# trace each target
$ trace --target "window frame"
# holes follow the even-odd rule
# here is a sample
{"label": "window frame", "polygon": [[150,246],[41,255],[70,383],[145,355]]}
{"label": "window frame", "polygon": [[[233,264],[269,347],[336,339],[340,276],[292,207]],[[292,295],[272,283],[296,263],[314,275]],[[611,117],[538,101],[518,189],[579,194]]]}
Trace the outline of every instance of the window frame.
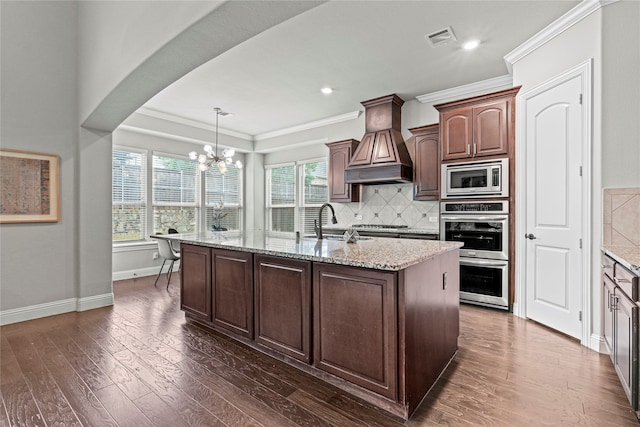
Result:
{"label": "window frame", "polygon": [[[266,165],[264,166],[265,172],[265,205],[266,209],[265,218],[265,231],[267,231],[270,236],[290,236],[294,235],[297,227],[298,218],[297,205],[298,194],[297,187],[297,183],[298,179],[296,171],[297,166],[296,162],[287,162],[278,164]],[[272,204],[272,176],[269,172],[270,170],[288,166],[293,166],[294,186],[294,199],[293,204]],[[293,208],[294,214],[294,218],[293,223],[294,231],[292,232],[276,231],[272,230],[272,213],[274,207],[279,208]]]}
{"label": "window frame", "polygon": [[[150,221],[149,225],[151,230],[155,233],[155,211],[156,207],[168,207],[195,208],[194,217],[196,221],[193,232],[197,233],[201,231],[202,223],[201,218],[202,204],[202,187],[203,175],[193,160],[189,159],[188,155],[176,154],[153,150],[150,150],[151,154],[151,169],[150,173],[151,183],[151,193],[149,197],[151,205],[150,214]],[[194,178],[195,187],[194,190],[194,202],[167,202],[160,203],[155,201],[155,192],[154,171],[155,173],[154,160],[156,157],[160,157],[184,161],[193,164],[195,173]]]}
{"label": "window frame", "polygon": [[[231,203],[224,201],[225,208],[229,207],[232,208],[237,209],[238,221],[238,230],[228,230],[233,231],[242,232],[244,229],[244,182],[244,169],[239,169],[238,178],[238,203]],[[202,215],[201,213],[202,232],[209,231],[209,225],[207,222],[207,209],[212,207],[212,204],[207,203],[207,171],[201,173],[201,182],[202,188],[201,195]],[[211,170],[218,170],[217,169],[209,169]],[[229,170],[231,170],[230,166]]]}
{"label": "window frame", "polygon": [[[148,192],[149,188],[149,154],[148,150],[121,145],[113,145],[111,150],[112,182],[112,222],[112,245],[116,246],[133,245],[138,245],[147,241],[148,224],[149,206],[149,196]],[[126,202],[117,203],[120,205],[139,206],[145,209],[142,216],[141,235],[140,239],[114,240],[113,225],[113,209],[114,205],[113,198],[113,157],[114,151],[122,151],[142,155],[142,179],[143,183],[142,194],[142,203]]]}
{"label": "window frame", "polygon": [[[328,177],[328,157],[322,157],[290,162],[264,165],[265,173],[265,230],[269,236],[274,236],[291,237],[297,232],[304,236],[305,235],[304,226],[302,223],[302,211],[306,208],[319,208],[325,203],[329,202],[329,190],[327,186],[327,197],[325,202],[321,203],[305,203],[304,174],[304,166],[307,164],[324,162],[327,166],[327,179]],[[274,205],[272,202],[272,178],[269,170],[287,166],[294,166],[294,200],[293,204],[278,204]],[[294,214],[294,232],[272,231],[272,213],[274,207],[281,208],[293,208]]]}
{"label": "window frame", "polygon": [[[111,160],[113,169],[113,152],[118,150],[141,154],[144,156],[144,198],[143,202],[145,210],[143,224],[144,229],[140,240],[113,240],[113,217],[112,221],[112,246],[114,252],[127,251],[127,247],[132,248],[147,246],[155,243],[149,236],[154,228],[154,208],[155,204],[153,200],[153,156],[167,157],[191,161],[187,155],[131,146],[115,144],[112,147],[112,155]],[[197,183],[195,206],[198,210],[196,221],[197,225],[195,233],[207,232],[206,225],[206,174],[196,169]],[[239,230],[232,230],[240,233],[244,231],[244,202],[245,196],[244,191],[245,173],[243,168],[238,175],[239,184],[238,204],[238,222]],[[234,203],[227,206],[237,205]],[[164,204],[160,206],[170,206]]]}

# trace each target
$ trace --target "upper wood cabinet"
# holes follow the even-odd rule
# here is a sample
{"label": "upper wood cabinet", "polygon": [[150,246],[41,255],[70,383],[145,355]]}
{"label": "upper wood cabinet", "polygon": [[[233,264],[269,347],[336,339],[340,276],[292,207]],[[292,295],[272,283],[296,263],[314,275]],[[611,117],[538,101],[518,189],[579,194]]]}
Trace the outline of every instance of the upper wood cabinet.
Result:
{"label": "upper wood cabinet", "polygon": [[443,161],[471,159],[479,157],[496,156],[496,157],[508,155],[514,136],[514,120],[515,96],[520,87],[476,97],[434,106],[440,111],[440,135]]}
{"label": "upper wood cabinet", "polygon": [[356,184],[347,184],[345,178],[345,171],[355,150],[358,145],[358,141],[353,139],[335,142],[326,144],[329,148],[328,176],[329,194],[329,201],[342,203],[349,202],[358,202],[360,199],[360,185]]}
{"label": "upper wood cabinet", "polygon": [[413,156],[414,163],[413,168],[414,196],[413,200],[439,200],[440,186],[439,124],[433,124],[431,125],[409,129],[409,130],[415,137]]}

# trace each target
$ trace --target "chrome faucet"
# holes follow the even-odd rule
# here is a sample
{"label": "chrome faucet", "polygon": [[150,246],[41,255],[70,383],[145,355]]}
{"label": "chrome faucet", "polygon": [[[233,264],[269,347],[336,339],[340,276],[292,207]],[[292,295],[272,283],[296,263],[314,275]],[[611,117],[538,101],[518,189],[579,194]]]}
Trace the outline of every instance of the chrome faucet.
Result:
{"label": "chrome faucet", "polygon": [[318,220],[314,220],[314,230],[316,235],[319,240],[323,239],[322,228],[322,213],[325,207],[329,207],[332,213],[332,218],[331,220],[333,224],[336,224],[337,222],[334,209],[332,205],[328,203],[324,203],[321,207],[319,211]]}

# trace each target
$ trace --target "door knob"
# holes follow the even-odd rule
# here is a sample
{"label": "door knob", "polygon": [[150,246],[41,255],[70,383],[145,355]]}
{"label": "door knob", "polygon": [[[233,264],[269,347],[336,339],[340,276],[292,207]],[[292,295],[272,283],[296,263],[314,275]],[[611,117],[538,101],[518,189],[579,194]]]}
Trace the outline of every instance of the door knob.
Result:
{"label": "door knob", "polygon": [[532,240],[536,239],[536,236],[531,233],[527,234],[525,234],[525,238]]}

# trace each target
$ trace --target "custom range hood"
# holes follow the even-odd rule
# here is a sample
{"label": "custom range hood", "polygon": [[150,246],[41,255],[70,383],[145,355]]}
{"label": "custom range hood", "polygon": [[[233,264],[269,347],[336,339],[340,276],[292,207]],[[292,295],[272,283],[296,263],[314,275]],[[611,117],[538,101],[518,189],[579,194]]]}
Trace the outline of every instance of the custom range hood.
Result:
{"label": "custom range hood", "polygon": [[401,123],[401,108],[404,102],[401,98],[394,94],[361,102],[365,108],[366,132],[351,158],[345,173],[346,182],[354,184],[379,184],[412,181],[413,171],[412,162],[400,131]]}

